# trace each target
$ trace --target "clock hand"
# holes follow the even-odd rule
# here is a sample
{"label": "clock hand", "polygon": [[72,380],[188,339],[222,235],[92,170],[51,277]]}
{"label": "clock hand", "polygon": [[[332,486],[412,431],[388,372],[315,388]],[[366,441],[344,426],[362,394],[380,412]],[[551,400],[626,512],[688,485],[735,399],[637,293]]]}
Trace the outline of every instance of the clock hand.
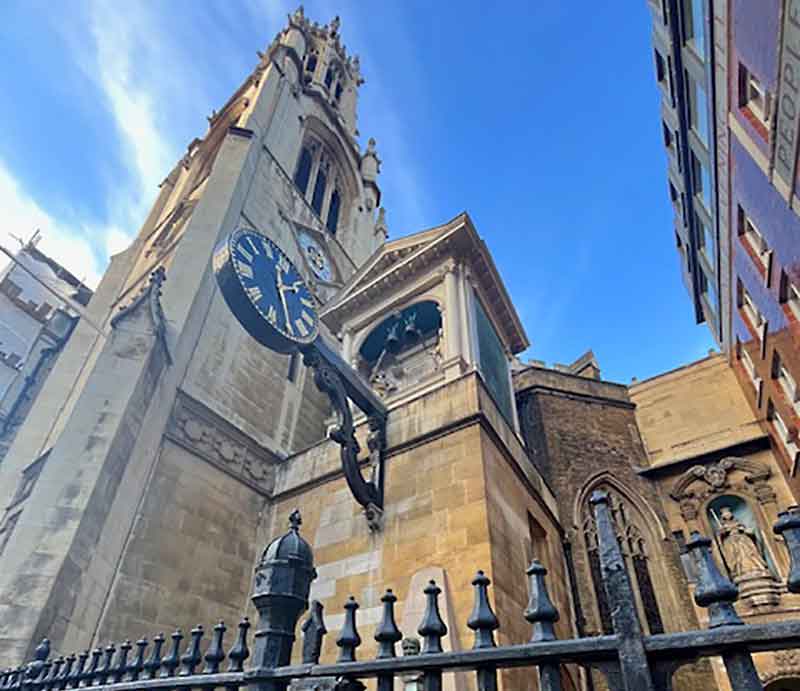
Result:
{"label": "clock hand", "polygon": [[280,297],[284,313],[286,326],[287,331],[291,334],[293,334],[293,329],[290,320],[287,302],[285,295],[285,291],[288,287],[282,282],[280,269],[276,272],[277,280],[277,287]]}

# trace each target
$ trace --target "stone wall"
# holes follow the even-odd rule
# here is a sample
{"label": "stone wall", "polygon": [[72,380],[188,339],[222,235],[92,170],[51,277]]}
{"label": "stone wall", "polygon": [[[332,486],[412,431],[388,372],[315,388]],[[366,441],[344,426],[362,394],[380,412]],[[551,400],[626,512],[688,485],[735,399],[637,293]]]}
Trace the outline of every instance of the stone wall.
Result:
{"label": "stone wall", "polygon": [[[533,366],[514,374],[517,399],[533,398],[538,416],[536,425],[528,427],[542,435],[532,442],[539,454],[537,464],[548,469],[551,488],[558,498],[558,518],[572,549],[580,610],[579,625],[582,632],[592,635],[603,631],[592,579],[583,526],[588,498],[594,487],[610,489],[631,508],[632,518],[645,533],[648,544],[648,563],[654,591],[664,628],[668,632],[696,628],[697,624],[677,548],[669,537],[666,518],[656,488],[639,474],[639,470],[647,467],[647,458],[638,430],[633,406],[624,386]],[[708,689],[708,677],[702,669],[685,668],[680,674],[678,689]],[[595,681],[603,688],[602,682],[596,676]]]}
{"label": "stone wall", "polygon": [[[771,446],[724,355],[715,355],[630,387],[631,400],[636,403],[636,416],[652,464],[645,474],[659,495],[667,519],[669,533],[687,539],[693,529],[711,537],[715,529],[707,513],[708,505],[720,496],[742,497],[752,513],[765,551],[783,580],[788,570],[788,554],[771,530],[779,511],[794,503],[792,490],[782,474],[780,451]],[[778,621],[797,616],[800,609],[800,597],[779,590],[777,583],[762,583],[757,589],[742,582],[737,611],[746,622]],[[755,654],[756,667],[763,682],[800,673],[800,660],[791,652]],[[721,688],[728,688],[719,660],[713,660],[712,665]],[[702,627],[708,622],[707,610],[695,607],[696,616]],[[714,547],[716,561],[724,571],[719,549]],[[694,586],[689,582],[686,589],[691,593]],[[771,598],[774,604],[763,604]]]}
{"label": "stone wall", "polygon": [[647,450],[647,464],[656,465],[698,456],[716,449],[762,437],[763,433],[724,355],[715,355],[631,386],[629,395],[636,406],[636,420]]}
{"label": "stone wall", "polygon": [[186,632],[200,623],[207,629],[222,618],[231,627],[243,615],[250,594],[253,565],[258,554],[257,531],[267,501],[266,497],[168,439],[163,448],[132,526],[96,636],[98,642],[153,635],[159,631],[170,632],[178,627]]}
{"label": "stone wall", "polygon": [[[328,630],[322,660],[333,661],[338,651],[334,643],[343,622],[342,606],[351,593],[359,600],[358,629],[364,642],[359,650],[363,659],[375,654],[376,646],[372,634],[381,614],[380,597],[388,587],[398,596],[397,621],[404,634],[415,636],[424,608],[423,586],[432,577],[443,588],[442,615],[450,631],[444,641],[445,649],[466,649],[472,646],[473,633],[465,626],[473,605],[472,578],[480,567],[495,582],[489,593],[501,621],[500,641],[521,642],[530,638],[530,628],[521,616],[528,598],[525,570],[530,553],[524,533],[516,533],[520,521],[527,526],[527,511],[532,512],[553,538],[548,555],[541,558],[553,568],[553,596],[565,618],[559,632],[570,631],[570,603],[564,583],[566,578],[553,511],[556,503],[529,462],[513,432],[498,427],[505,424],[474,372],[389,412],[384,529],[373,534],[341,475],[338,447],[325,441],[289,459],[279,467],[270,527],[263,536],[263,544],[285,531],[287,516],[297,506],[303,515],[302,533],[313,546],[318,578],[312,586],[312,597],[323,602]],[[444,684],[452,690],[472,687],[470,675],[453,675]]]}

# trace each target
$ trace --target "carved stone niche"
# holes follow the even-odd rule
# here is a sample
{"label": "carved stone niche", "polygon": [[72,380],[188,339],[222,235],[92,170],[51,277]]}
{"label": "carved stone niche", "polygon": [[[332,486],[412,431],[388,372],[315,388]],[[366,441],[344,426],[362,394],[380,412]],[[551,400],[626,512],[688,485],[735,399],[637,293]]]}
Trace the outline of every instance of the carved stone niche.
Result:
{"label": "carved stone niche", "polygon": [[769,483],[772,473],[771,469],[767,466],[752,460],[735,457],[726,457],[716,463],[707,466],[697,465],[690,468],[679,477],[670,493],[670,497],[679,503],[682,516],[689,524],[697,520],[700,508],[709,498],[728,492],[738,492],[753,497],[757,503],[763,506],[776,503],[777,498],[774,490]]}
{"label": "carved stone niche", "polygon": [[275,471],[274,467],[280,460],[239,430],[197,401],[179,393],[167,429],[167,437],[213,465],[264,495],[270,496],[274,487]]}
{"label": "carved stone niche", "polygon": [[[761,684],[766,687],[767,685],[780,680],[797,682],[800,677],[800,651],[796,650],[782,650],[773,652],[771,656],[772,664],[765,663],[766,670],[760,675]],[[759,662],[760,668],[763,663]]]}
{"label": "carved stone niche", "polygon": [[[754,610],[774,607],[779,604],[781,589],[767,562],[766,550],[763,541],[769,533],[769,526],[776,518],[776,493],[769,483],[772,473],[768,466],[748,459],[728,457],[713,464],[694,466],[682,474],[674,484],[670,497],[679,504],[681,515],[691,530],[707,531],[709,527],[700,525],[701,515],[705,518],[708,511],[715,516],[715,524],[709,528],[714,532],[720,559],[739,589],[741,604]],[[726,495],[733,504],[739,502],[749,518],[749,525],[736,519],[727,507],[721,508],[721,519],[710,507],[727,500]],[[759,505],[765,521],[757,518],[750,504]],[[752,556],[759,549],[761,556]]]}

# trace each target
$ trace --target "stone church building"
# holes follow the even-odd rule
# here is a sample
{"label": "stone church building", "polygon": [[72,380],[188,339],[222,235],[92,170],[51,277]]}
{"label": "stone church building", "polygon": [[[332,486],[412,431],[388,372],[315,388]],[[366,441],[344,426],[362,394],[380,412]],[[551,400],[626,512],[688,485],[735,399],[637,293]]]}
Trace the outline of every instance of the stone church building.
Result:
{"label": "stone church building", "polygon": [[[691,529],[714,535],[718,558],[740,589],[739,613],[749,621],[780,619],[800,605],[784,588],[788,554],[770,530],[778,511],[795,502],[760,421],[754,418],[724,358],[717,355],[630,387],[605,381],[591,352],[571,365],[550,367],[517,359],[530,342],[486,244],[466,212],[429,229],[389,240],[379,183],[380,159],[373,139],[362,148],[356,115],[361,77],[359,59],[344,52],[337,19],[324,26],[307,20],[301,9],[294,13],[243,83],[164,180],[156,201],[131,247],[114,257],[87,309],[98,330],[81,319],[0,467],[0,648],[5,666],[29,659],[38,640],[47,635],[56,653],[239,617],[248,612],[254,566],[270,540],[284,532],[290,512],[299,507],[318,573],[311,594],[324,605],[327,629],[335,633],[343,624],[342,605],[350,594],[357,598],[364,656],[375,650],[371,633],[381,614],[380,594],[389,586],[398,596],[398,626],[413,637],[424,607],[423,585],[433,577],[441,586],[449,650],[469,647],[470,580],[479,567],[490,577],[501,644],[528,640],[526,566],[536,557],[547,567],[550,592],[560,612],[558,637],[598,635],[610,629],[609,612],[598,586],[597,544],[587,498],[594,489],[607,489],[643,626],[650,634],[703,627],[706,613],[693,605],[693,571],[684,549]],[[300,270],[316,298],[323,336],[380,396],[387,409],[383,515],[367,517],[344,481],[338,445],[327,438],[332,408],[298,355],[280,355],[255,342],[232,316],[216,284],[210,258],[220,238],[243,226],[272,238]],[[800,688],[800,657],[785,653],[755,656],[769,689]],[[714,663],[683,669],[676,678],[677,689],[717,689]],[[602,688],[578,668],[563,670],[566,689]],[[506,688],[530,688],[530,677],[509,671],[501,676]],[[471,688],[472,681],[455,676],[444,684],[451,691]],[[327,637],[322,659],[333,658],[335,635]],[[356,414],[359,438],[366,438],[367,420]]]}

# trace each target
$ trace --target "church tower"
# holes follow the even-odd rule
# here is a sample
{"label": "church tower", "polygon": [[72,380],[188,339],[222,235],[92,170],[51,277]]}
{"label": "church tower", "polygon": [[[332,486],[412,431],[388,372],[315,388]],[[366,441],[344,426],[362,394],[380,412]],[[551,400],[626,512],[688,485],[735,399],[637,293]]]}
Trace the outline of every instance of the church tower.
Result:
{"label": "church tower", "polygon": [[[6,509],[0,524],[0,642],[7,664],[28,658],[36,641],[46,634],[57,651],[64,643],[81,648],[146,622],[168,627],[191,612],[192,619],[237,618],[246,601],[260,528],[269,513],[269,498],[283,458],[324,438],[329,408],[297,357],[272,353],[257,345],[232,318],[215,285],[209,259],[218,240],[238,227],[252,227],[274,239],[304,275],[321,308],[387,239],[378,180],[380,162],[373,139],[362,150],[357,123],[357,98],[363,81],[358,58],[345,53],[338,17],[325,26],[308,21],[300,7],[263,53],[254,69],[225,105],[210,116],[208,133],[193,142],[163,182],[154,205],[131,246],[113,258],[88,309],[95,326],[82,320],[0,467],[0,500]],[[164,593],[180,591],[181,598],[164,598]],[[191,565],[177,555],[193,554]],[[141,602],[155,603],[143,612]]]}

